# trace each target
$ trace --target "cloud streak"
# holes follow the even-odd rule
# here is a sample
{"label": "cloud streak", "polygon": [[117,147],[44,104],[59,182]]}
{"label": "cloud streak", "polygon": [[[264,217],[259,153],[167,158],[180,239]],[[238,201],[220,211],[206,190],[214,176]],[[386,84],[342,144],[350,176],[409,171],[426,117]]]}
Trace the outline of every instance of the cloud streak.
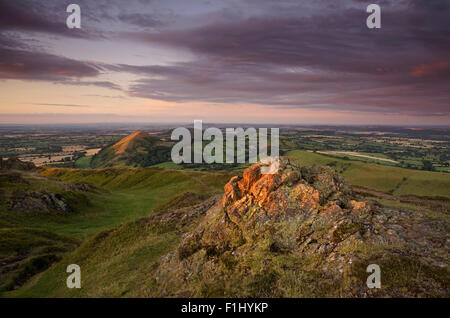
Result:
{"label": "cloud streak", "polygon": [[223,103],[256,103],[274,106],[360,110],[387,112],[401,111],[418,114],[449,114],[450,50],[450,25],[448,17],[448,5],[434,6],[422,1],[409,1],[406,6],[383,12],[383,28],[379,30],[370,30],[365,27],[366,12],[352,7],[335,12],[330,10],[306,17],[279,16],[274,12],[233,22],[202,25],[189,29],[173,30],[157,34],[135,33],[131,35],[138,41],[187,50],[196,54],[197,60],[187,63],[180,63],[167,66],[150,65],[146,66],[118,65],[110,69],[142,75],[142,79],[132,85],[129,93],[134,96],[178,102],[189,101],[199,101]]}
{"label": "cloud streak", "polygon": [[90,105],[86,105],[72,104],[62,104],[44,103],[33,103],[33,105],[40,106],[65,107],[71,107],[80,108],[91,107]]}
{"label": "cloud streak", "polygon": [[32,52],[23,50],[4,48],[0,48],[0,77],[6,79],[20,79],[33,80],[56,81],[63,79],[72,78],[94,77],[100,74],[99,69],[92,64],[58,56],[52,54],[41,52]]}
{"label": "cloud streak", "polygon": [[[190,102],[228,104],[254,104],[286,110],[298,108],[325,110],[425,116],[450,116],[450,2],[443,0],[385,0],[378,2],[382,7],[382,29],[370,30],[365,26],[367,2],[358,0],[326,1],[263,0],[213,1],[160,2],[139,0],[127,2],[99,0],[95,2],[80,0],[82,13],[86,15],[87,25],[78,33],[65,27],[65,9],[59,1],[47,1],[42,3],[44,14],[40,14],[37,3],[23,1],[0,1],[0,78],[33,81],[45,81],[76,86],[94,86],[123,92],[133,97],[177,103]],[[102,56],[94,56],[90,62],[49,53],[11,36],[15,31],[19,34],[43,34],[57,37],[64,43],[79,38],[102,47],[102,40],[117,41],[118,51],[133,53],[136,47],[160,48],[177,54],[178,62],[157,62],[149,52],[147,64],[133,62],[129,55],[120,63],[105,62]],[[104,80],[108,74],[121,75],[133,75],[125,90],[112,81]],[[55,17],[52,9],[62,13]]]}

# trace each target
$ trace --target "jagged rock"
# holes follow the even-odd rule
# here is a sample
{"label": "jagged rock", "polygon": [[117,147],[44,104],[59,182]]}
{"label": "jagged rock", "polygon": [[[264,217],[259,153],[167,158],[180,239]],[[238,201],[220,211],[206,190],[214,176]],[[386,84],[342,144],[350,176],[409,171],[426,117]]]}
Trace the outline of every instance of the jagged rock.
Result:
{"label": "jagged rock", "polygon": [[18,159],[19,158],[12,157],[8,159],[4,160],[4,159],[0,157],[0,170],[17,170],[30,171],[34,171],[36,170],[36,166],[31,162],[24,162]]}
{"label": "jagged rock", "polygon": [[[259,296],[280,296],[284,289],[283,285],[286,281],[285,272],[294,273],[309,280],[309,276],[298,272],[320,272],[321,280],[315,283],[330,286],[340,285],[346,296],[366,296],[370,294],[365,287],[365,279],[353,280],[366,274],[365,269],[361,274],[362,267],[372,263],[406,262],[404,266],[414,265],[416,255],[421,255],[437,264],[445,264],[443,272],[448,270],[448,260],[449,242],[445,222],[437,220],[433,223],[417,221],[417,215],[410,211],[385,209],[375,204],[356,200],[353,196],[350,186],[332,168],[316,166],[302,167],[294,159],[281,157],[278,173],[271,175],[260,174],[261,163],[255,164],[243,172],[242,177],[233,177],[224,187],[225,192],[220,203],[211,206],[197,227],[185,234],[176,250],[162,258],[156,273],[159,281],[166,282],[158,296],[189,295],[199,295],[194,282],[209,282],[214,285],[225,283],[224,292],[234,289],[228,285],[234,280],[238,286],[248,286],[249,294],[236,287],[234,297]],[[275,278],[282,274],[281,283],[266,289],[255,288]],[[439,281],[438,295],[449,294],[448,288]],[[386,292],[396,296],[398,291],[393,289]],[[394,248],[404,246],[399,252]],[[315,264],[310,269],[307,264]],[[337,296],[330,291],[328,295]],[[434,273],[434,267],[428,271]]]}
{"label": "jagged rock", "polygon": [[334,169],[330,167],[320,166],[306,166],[301,169],[304,179],[316,189],[320,192],[320,200],[321,204],[326,202],[335,200],[343,204],[347,202],[349,197],[351,194],[351,189],[342,176],[337,173]]}
{"label": "jagged rock", "polygon": [[[229,220],[242,230],[247,237],[252,237],[265,230],[271,223],[280,221],[280,219],[298,216],[302,217],[321,212],[326,213],[341,211],[341,207],[348,203],[348,198],[351,193],[350,187],[346,183],[334,170],[328,167],[320,167],[314,166],[301,168],[296,161],[282,156],[280,160],[278,173],[262,175],[260,171],[261,163],[255,164],[245,170],[242,177],[233,177],[225,187],[225,192],[222,200],[222,204],[225,220]],[[365,207],[364,203],[360,203],[356,208],[361,209],[360,205]],[[358,205],[357,201],[352,201],[354,205]]]}

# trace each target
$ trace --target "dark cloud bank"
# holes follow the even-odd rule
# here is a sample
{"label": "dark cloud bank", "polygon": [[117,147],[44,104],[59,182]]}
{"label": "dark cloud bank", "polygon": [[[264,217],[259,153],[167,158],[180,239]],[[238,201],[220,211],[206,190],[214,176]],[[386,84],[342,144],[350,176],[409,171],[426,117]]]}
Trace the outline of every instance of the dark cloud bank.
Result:
{"label": "dark cloud bank", "polygon": [[[367,2],[354,0],[336,1],[247,1],[236,7],[230,1],[230,8],[212,7],[208,13],[201,10],[184,15],[179,11],[169,16],[179,18],[175,27],[169,24],[164,10],[145,12],[139,10],[145,2],[114,2],[117,10],[111,10],[104,1],[99,1],[94,9],[106,31],[111,23],[120,23],[126,31],[120,33],[121,39],[108,32],[101,34],[97,31],[75,35],[86,38],[114,38],[124,45],[131,45],[135,42],[161,46],[193,54],[196,59],[164,66],[158,65],[137,66],[126,62],[116,65],[107,65],[101,62],[101,56],[97,57],[98,63],[79,61],[22,48],[23,42],[14,43],[9,33],[0,34],[0,77],[30,80],[43,80],[120,89],[115,83],[94,81],[103,72],[125,72],[139,75],[141,79],[131,84],[128,94],[134,96],[176,102],[192,101],[222,103],[253,103],[288,108],[297,107],[424,115],[450,115],[450,2],[443,0],[429,1],[421,0],[379,1],[382,8],[382,29],[370,30],[365,26]],[[48,33],[63,37],[73,36],[54,26],[47,16],[37,16],[34,10],[29,11],[0,0],[0,25],[3,30]],[[51,8],[56,3],[49,0],[47,7]],[[254,11],[244,11],[253,6],[259,7]],[[79,78],[87,78],[88,82],[80,83]],[[89,18],[95,20],[91,11]],[[192,7],[199,4],[193,1]]]}

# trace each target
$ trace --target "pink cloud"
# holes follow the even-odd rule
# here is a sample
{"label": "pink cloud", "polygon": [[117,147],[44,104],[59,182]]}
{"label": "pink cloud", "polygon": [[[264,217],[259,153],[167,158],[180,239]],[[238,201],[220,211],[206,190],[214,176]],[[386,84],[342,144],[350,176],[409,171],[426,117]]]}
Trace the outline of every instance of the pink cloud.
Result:
{"label": "pink cloud", "polygon": [[434,76],[441,73],[446,71],[450,71],[450,60],[448,61],[442,61],[434,63],[428,64],[422,64],[413,68],[413,69],[410,73],[411,76],[415,77]]}

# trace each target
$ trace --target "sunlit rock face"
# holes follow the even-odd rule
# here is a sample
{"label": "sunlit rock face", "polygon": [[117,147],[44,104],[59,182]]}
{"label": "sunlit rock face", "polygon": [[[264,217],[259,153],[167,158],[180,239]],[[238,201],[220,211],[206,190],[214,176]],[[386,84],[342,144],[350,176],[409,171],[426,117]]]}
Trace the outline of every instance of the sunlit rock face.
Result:
{"label": "sunlit rock face", "polygon": [[223,213],[234,223],[243,229],[257,228],[262,231],[266,224],[279,221],[282,219],[300,216],[304,217],[316,214],[320,212],[325,213],[332,211],[338,212],[347,207],[351,193],[350,187],[346,183],[332,168],[315,166],[300,168],[298,161],[282,156],[277,174],[261,174],[261,164],[256,164],[245,170],[242,177],[233,177],[225,187],[225,191],[222,201]]}
{"label": "sunlit rock face", "polygon": [[[403,266],[413,267],[422,262],[415,257],[421,254],[434,261],[429,273],[445,273],[449,267],[444,260],[449,247],[445,247],[446,227],[442,221],[428,222],[422,213],[418,216],[417,212],[384,208],[377,204],[357,199],[344,179],[333,168],[318,166],[300,166],[299,161],[281,156],[278,172],[274,174],[261,174],[261,163],[255,164],[245,170],[242,176],[235,176],[225,185],[222,199],[203,212],[202,218],[196,227],[184,234],[177,248],[163,257],[156,271],[158,296],[187,296],[288,297],[317,296],[350,297],[365,297],[369,295],[378,295],[376,290],[368,292],[366,284],[366,266],[372,263],[391,264],[392,270],[403,274]],[[392,288],[383,290],[381,295],[412,295]],[[441,296],[448,292],[438,276],[435,291]]]}

